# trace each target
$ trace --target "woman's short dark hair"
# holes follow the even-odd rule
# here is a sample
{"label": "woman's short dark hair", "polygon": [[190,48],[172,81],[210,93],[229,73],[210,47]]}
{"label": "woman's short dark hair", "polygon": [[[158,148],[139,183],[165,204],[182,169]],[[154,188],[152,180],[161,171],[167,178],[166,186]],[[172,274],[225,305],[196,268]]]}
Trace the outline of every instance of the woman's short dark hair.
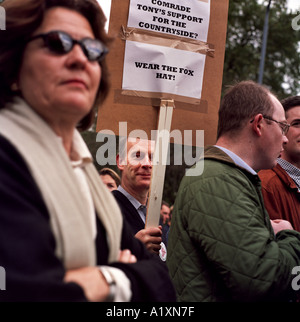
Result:
{"label": "woman's short dark hair", "polygon": [[274,112],[269,93],[275,96],[265,87],[252,81],[243,81],[233,86],[230,87],[223,97],[219,111],[219,119],[218,124],[217,139],[222,135],[229,132],[233,135],[238,132],[244,127],[246,122],[252,117],[260,113],[266,115],[270,115]]}
{"label": "woman's short dark hair", "polygon": [[[12,89],[12,85],[17,81],[22,61],[24,51],[28,40],[37,28],[42,24],[47,10],[53,7],[64,7],[76,11],[85,17],[89,22],[96,38],[102,41],[105,45],[109,45],[110,39],[106,33],[105,28],[106,18],[101,8],[96,0],[6,0],[2,5],[6,12],[6,30],[0,33],[0,108],[3,108],[7,102],[11,101],[16,94]],[[84,117],[77,126],[79,130],[83,130],[87,129],[92,125],[95,115],[95,109],[106,97],[109,89],[108,72],[105,59],[101,63],[102,72],[101,80],[93,107],[89,114]]]}

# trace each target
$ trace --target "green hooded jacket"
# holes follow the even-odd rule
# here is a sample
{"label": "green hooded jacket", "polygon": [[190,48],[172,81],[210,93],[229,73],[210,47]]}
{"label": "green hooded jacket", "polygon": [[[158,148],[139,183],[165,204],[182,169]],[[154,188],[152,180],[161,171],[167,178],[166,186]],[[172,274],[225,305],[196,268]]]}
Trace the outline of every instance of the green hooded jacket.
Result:
{"label": "green hooded jacket", "polygon": [[275,237],[261,194],[261,186],[259,177],[236,165],[226,153],[214,146],[208,146],[205,150],[204,158],[198,162],[204,162],[204,169],[202,174],[197,176],[185,176],[181,183],[175,203],[168,243],[168,252],[167,263],[170,275],[176,289],[178,301],[190,302],[215,301],[287,301],[298,296],[292,285],[292,280],[296,277],[292,273],[292,269],[296,266],[300,266],[300,233],[290,230],[281,231]]}

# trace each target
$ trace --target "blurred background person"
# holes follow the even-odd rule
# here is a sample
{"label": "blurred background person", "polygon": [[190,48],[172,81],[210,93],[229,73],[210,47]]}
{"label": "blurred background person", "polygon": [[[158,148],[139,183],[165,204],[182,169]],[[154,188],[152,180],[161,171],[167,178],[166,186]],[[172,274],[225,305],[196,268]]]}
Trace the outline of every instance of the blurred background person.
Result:
{"label": "blurred background person", "polygon": [[169,205],[166,201],[163,200],[162,203],[160,213],[160,218],[159,225],[163,226],[162,227],[162,241],[167,248],[167,243],[168,235],[170,227],[170,213],[171,211]]}
{"label": "blurred background person", "polygon": [[103,182],[107,187],[110,191],[116,190],[120,184],[121,181],[119,176],[113,169],[109,168],[102,168],[99,172],[101,178]]}

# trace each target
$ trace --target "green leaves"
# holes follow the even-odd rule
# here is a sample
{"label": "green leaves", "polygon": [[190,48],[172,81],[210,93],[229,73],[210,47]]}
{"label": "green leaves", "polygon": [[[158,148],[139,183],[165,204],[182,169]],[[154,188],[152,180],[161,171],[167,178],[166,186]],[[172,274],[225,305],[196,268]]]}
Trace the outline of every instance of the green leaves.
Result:
{"label": "green leaves", "polygon": [[[265,12],[267,3],[259,4],[258,1],[236,0],[230,0],[229,5],[228,27],[223,79],[223,91],[226,86],[242,80],[249,79],[257,81],[258,75],[261,51]],[[296,95],[300,93],[300,84],[299,80],[300,70],[300,32],[292,28],[292,20],[297,16],[297,12],[291,12],[287,9],[286,0],[273,0],[270,8],[268,40],[267,45],[263,83],[272,89],[271,90],[281,98],[291,95]]]}

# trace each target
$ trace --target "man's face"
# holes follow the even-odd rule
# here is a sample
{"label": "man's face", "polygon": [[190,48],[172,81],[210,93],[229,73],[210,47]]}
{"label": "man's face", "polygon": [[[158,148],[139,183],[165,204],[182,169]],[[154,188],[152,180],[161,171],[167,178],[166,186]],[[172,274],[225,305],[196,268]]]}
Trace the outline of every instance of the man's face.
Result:
{"label": "man's face", "polygon": [[152,162],[154,150],[154,141],[143,140],[139,139],[128,139],[127,144],[127,157],[126,164],[123,164],[122,160],[118,159],[118,166],[122,173],[122,187],[129,191],[149,190],[150,186],[152,169]]}
{"label": "man's face", "polygon": [[[274,120],[272,121],[265,118],[263,120],[263,124],[265,125],[264,130],[264,144],[262,153],[263,163],[261,169],[266,169],[271,168],[275,166],[277,162],[277,158],[280,156],[283,151],[283,147],[288,141],[287,137],[282,133],[281,125],[276,122],[286,123],[285,113],[283,108],[281,104],[276,97],[270,94],[270,98],[273,106],[273,114],[269,116]],[[277,122],[273,121],[276,120]]]}
{"label": "man's face", "polygon": [[284,146],[284,151],[282,154],[282,158],[293,164],[298,167],[299,167],[300,163],[300,106],[296,106],[288,110],[286,114],[287,118],[287,122],[291,125],[289,131],[287,135],[288,141]]}
{"label": "man's face", "polygon": [[162,205],[160,213],[163,223],[166,223],[170,218],[170,208],[167,206],[166,205]]}

